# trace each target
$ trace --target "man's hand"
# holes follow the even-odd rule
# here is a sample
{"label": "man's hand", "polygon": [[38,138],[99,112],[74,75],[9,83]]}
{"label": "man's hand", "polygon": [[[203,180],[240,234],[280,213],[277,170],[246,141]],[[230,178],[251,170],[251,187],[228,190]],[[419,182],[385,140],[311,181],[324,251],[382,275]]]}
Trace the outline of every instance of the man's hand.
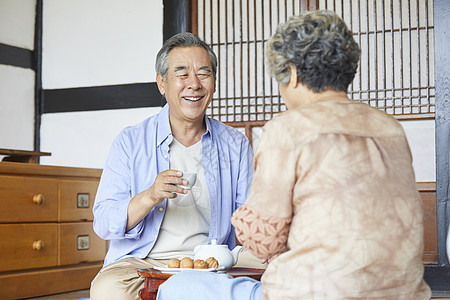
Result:
{"label": "man's hand", "polygon": [[149,188],[133,197],[129,203],[127,215],[127,231],[133,228],[157,205],[161,204],[165,198],[176,198],[176,193],[187,194],[189,191],[176,185],[185,185],[188,183],[186,179],[180,177],[184,174],[180,171],[176,170],[167,170],[158,174],[153,185]]}
{"label": "man's hand", "polygon": [[148,189],[149,198],[154,202],[153,206],[161,204],[165,198],[171,199],[177,197],[176,193],[183,194],[187,194],[188,190],[176,185],[187,185],[188,181],[180,177],[184,174],[180,171],[174,170],[167,170],[158,174],[153,185]]}

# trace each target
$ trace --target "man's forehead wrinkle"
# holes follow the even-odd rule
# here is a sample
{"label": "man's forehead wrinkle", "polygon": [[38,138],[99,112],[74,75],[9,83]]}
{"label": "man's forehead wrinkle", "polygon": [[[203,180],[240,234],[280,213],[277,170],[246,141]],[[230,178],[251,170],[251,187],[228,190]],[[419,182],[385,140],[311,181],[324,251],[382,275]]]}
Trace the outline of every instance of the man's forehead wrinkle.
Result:
{"label": "man's forehead wrinkle", "polygon": [[198,69],[201,70],[205,70],[211,72],[211,68],[208,66],[202,66]]}
{"label": "man's forehead wrinkle", "polygon": [[187,69],[189,68],[186,66],[181,65],[183,66],[178,66],[174,67],[174,70],[175,72]]}
{"label": "man's forehead wrinkle", "polygon": [[[173,68],[174,72],[180,71],[188,69],[190,69],[186,66],[182,65],[180,66],[176,66]],[[211,72],[211,68],[208,66],[205,65],[203,66],[198,67],[198,70],[203,70]]]}

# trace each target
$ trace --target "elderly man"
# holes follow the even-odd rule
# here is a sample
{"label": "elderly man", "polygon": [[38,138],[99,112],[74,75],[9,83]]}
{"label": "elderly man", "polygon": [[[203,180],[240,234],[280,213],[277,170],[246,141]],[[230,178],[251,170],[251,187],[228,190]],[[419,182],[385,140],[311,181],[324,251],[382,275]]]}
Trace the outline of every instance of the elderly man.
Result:
{"label": "elderly man", "polygon": [[[103,239],[111,241],[104,263],[104,267],[91,284],[91,299],[138,299],[138,291],[143,285],[143,279],[138,277],[136,269],[157,266],[166,266],[169,259],[174,258],[193,257],[193,249],[196,245],[209,243],[212,239],[231,248],[235,246],[235,233],[230,221],[232,213],[244,203],[247,197],[252,177],[252,150],[246,137],[236,130],[204,115],[213,96],[217,69],[217,58],[208,45],[191,33],[182,33],[172,37],[163,45],[156,58],[157,83],[160,93],[165,96],[167,103],[158,114],[147,119],[135,126],[125,128],[114,141],[105,165],[94,205],[94,230]],[[190,182],[181,176],[187,172],[196,174],[197,179]],[[187,184],[194,184],[189,189]]]}

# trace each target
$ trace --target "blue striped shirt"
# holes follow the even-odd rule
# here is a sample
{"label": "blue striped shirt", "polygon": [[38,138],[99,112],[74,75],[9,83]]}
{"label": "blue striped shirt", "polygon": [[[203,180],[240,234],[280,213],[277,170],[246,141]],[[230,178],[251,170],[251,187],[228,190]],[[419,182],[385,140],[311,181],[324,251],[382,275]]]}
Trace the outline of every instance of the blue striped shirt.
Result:
{"label": "blue striped shirt", "polygon": [[[110,240],[110,246],[104,262],[104,266],[121,259],[128,257],[146,258],[156,241],[158,234],[167,206],[167,198],[162,204],[155,206],[143,220],[131,230],[126,231],[128,204],[133,197],[150,187],[159,173],[169,168],[169,146],[173,139],[169,122],[169,106],[165,105],[159,113],[134,126],[125,128],[115,139],[107,158],[98,189],[93,209],[94,215],[94,230],[98,236],[105,240]],[[208,240],[216,239],[219,244],[227,244],[232,249],[235,245],[235,233],[230,221],[232,213],[245,202],[249,192],[253,171],[253,152],[246,137],[237,130],[218,121],[205,116],[206,131],[202,138],[202,161],[210,197],[211,220]]]}

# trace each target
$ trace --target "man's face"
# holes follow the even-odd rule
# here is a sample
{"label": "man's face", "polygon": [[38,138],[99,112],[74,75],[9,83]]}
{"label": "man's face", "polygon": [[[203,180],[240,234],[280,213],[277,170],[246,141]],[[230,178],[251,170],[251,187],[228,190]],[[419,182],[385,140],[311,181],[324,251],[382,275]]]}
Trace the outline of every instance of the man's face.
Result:
{"label": "man's face", "polygon": [[209,56],[206,50],[201,47],[178,47],[171,50],[168,55],[169,66],[166,81],[164,81],[161,75],[157,73],[157,83],[161,94],[165,95],[167,103],[170,107],[170,117],[171,123],[176,122],[188,122],[203,121],[204,114],[212,98],[215,91],[215,83]]}

